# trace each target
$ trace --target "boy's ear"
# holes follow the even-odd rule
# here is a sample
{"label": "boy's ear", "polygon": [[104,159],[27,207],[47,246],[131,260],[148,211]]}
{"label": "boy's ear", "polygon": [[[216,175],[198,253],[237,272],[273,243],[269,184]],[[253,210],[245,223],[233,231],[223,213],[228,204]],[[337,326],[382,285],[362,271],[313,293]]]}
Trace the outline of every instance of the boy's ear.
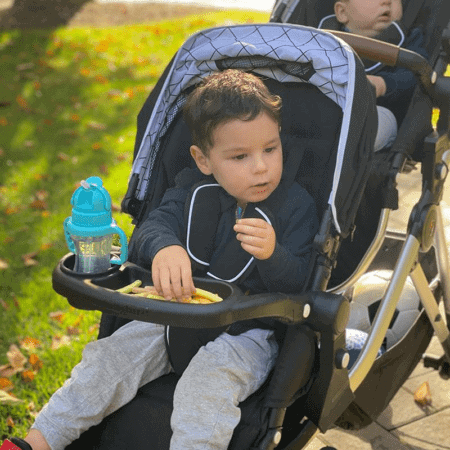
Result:
{"label": "boy's ear", "polygon": [[211,175],[212,173],[211,169],[210,168],[209,160],[207,156],[205,156],[201,149],[197,146],[193,144],[190,148],[190,151],[191,155],[195,162],[199,170],[205,175]]}
{"label": "boy's ear", "polygon": [[346,25],[348,21],[347,13],[346,8],[346,4],[343,2],[339,1],[335,3],[334,8],[336,18],[341,24]]}

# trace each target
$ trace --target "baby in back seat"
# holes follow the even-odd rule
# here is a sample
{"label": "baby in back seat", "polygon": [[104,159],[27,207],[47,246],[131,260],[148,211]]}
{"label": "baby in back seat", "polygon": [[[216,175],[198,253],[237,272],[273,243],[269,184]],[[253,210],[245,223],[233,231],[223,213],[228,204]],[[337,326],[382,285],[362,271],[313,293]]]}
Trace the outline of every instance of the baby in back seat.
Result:
{"label": "baby in back seat", "polygon": [[[334,7],[335,15],[324,18],[319,25],[319,28],[328,29],[338,29],[391,43],[413,51],[425,57],[428,57],[424,47],[424,37],[421,29],[415,28],[406,35],[398,23],[402,19],[403,11],[401,0],[337,0]],[[399,67],[387,67],[370,61],[366,66],[367,77],[375,89],[377,100],[378,122],[378,129],[375,144],[375,151],[392,146],[397,134],[397,125],[401,123],[405,116],[416,84],[416,80],[412,72],[407,69]]]}

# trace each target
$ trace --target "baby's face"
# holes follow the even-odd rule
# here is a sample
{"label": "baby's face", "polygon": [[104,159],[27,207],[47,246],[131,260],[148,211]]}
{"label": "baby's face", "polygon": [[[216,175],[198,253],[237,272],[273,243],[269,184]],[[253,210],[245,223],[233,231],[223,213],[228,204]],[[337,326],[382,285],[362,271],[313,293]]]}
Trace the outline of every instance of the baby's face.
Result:
{"label": "baby's face", "polygon": [[336,4],[335,9],[337,19],[342,23],[353,33],[369,37],[373,37],[389,26],[392,21],[400,20],[403,13],[401,0],[344,0]]}
{"label": "baby's face", "polygon": [[219,125],[213,132],[213,145],[210,149],[209,156],[204,158],[204,164],[199,165],[200,170],[206,174],[212,174],[220,185],[232,196],[236,199],[239,206],[243,206],[249,203],[260,202],[268,198],[278,185],[281,179],[283,162],[282,157],[282,149],[278,123],[265,113],[261,113],[258,117],[250,121],[244,121],[236,119]]}

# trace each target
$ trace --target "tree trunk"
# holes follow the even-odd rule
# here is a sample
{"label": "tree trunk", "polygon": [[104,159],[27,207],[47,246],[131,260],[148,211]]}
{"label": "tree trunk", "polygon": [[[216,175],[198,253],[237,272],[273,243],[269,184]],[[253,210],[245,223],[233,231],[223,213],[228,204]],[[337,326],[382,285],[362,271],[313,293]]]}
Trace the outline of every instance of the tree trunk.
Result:
{"label": "tree trunk", "polygon": [[9,17],[4,17],[2,21],[6,28],[52,28],[65,25],[88,0],[14,0],[14,3],[7,15]]}

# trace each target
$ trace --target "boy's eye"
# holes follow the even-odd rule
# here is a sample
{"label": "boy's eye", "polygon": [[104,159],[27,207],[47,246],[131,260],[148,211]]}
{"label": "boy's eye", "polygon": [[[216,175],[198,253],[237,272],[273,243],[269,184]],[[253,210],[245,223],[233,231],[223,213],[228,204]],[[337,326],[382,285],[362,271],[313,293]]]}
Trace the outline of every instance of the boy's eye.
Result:
{"label": "boy's eye", "polygon": [[265,151],[266,153],[270,153],[274,151],[275,149],[275,147],[268,147],[270,148],[266,148]]}
{"label": "boy's eye", "polygon": [[245,158],[247,156],[244,154],[238,154],[240,155],[236,155],[232,158],[236,160],[241,160]]}

